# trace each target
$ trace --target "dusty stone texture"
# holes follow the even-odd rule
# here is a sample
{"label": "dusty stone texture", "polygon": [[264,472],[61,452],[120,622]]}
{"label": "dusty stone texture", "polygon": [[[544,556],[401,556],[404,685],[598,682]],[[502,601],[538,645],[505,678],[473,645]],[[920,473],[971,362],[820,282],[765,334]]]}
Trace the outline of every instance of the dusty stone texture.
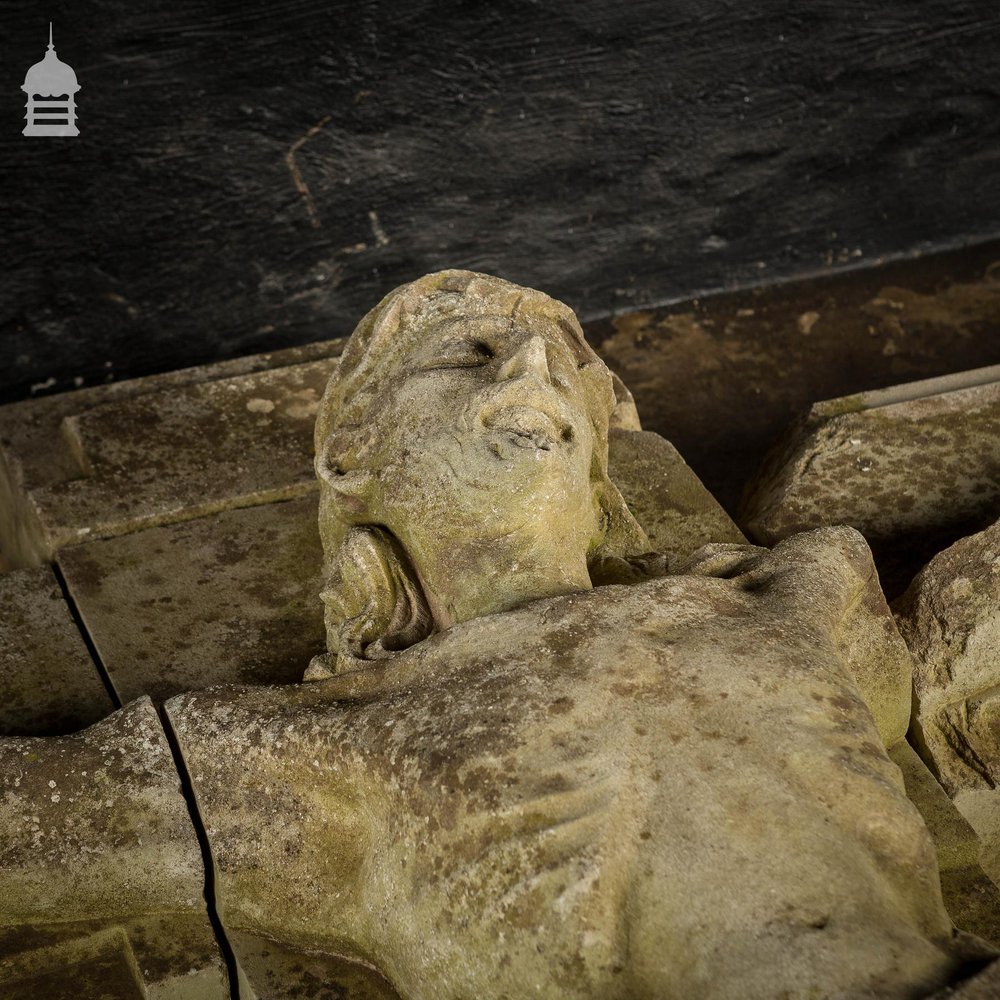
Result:
{"label": "dusty stone texture", "polygon": [[147,996],[136,957],[123,927],[117,926],[17,955],[11,967],[13,978],[5,979],[0,971],[0,1000],[23,1000],[37,997],[46,1000],[146,1000]]}
{"label": "dusty stone texture", "polygon": [[630,510],[647,535],[651,548],[666,555],[668,567],[679,565],[699,547],[710,542],[746,542],[740,530],[711,495],[670,442],[652,432],[621,430],[612,427],[609,433],[608,475],[617,485]]}
{"label": "dusty stone texture", "polygon": [[47,566],[0,574],[0,677],[4,678],[0,702],[0,735],[51,735],[68,733],[87,726],[109,714],[114,706],[67,606],[61,589],[51,569]]}
{"label": "dusty stone texture", "polygon": [[[275,938],[287,949],[376,966],[403,997],[722,998],[921,996],[957,977],[966,958],[991,954],[982,944],[954,934],[941,897],[934,845],[882,745],[897,742],[907,724],[909,659],[875,583],[868,548],[850,529],[829,529],[792,538],[769,553],[744,546],[720,546],[687,568],[691,574],[546,598],[517,609],[464,621],[382,661],[315,684],[277,690],[232,689],[179,696],[166,706],[190,772],[216,866],[221,916],[232,940]],[[897,704],[871,714],[854,673],[861,651],[865,662],[896,678]],[[289,976],[282,997],[302,986]]]}
{"label": "dusty stone texture", "polygon": [[808,528],[841,523],[860,529],[873,548],[887,594],[898,596],[921,565],[948,543],[993,521],[1000,507],[1000,366],[819,403],[787,431],[747,488],[738,521],[752,538],[766,545]]}
{"label": "dusty stone texture", "polygon": [[32,515],[27,496],[34,490],[59,484],[86,474],[87,469],[64,422],[78,414],[104,405],[119,404],[141,395],[173,391],[208,382],[336,357],[342,350],[345,337],[332,340],[129,380],[29,400],[0,407],[0,511],[8,512],[0,520],[0,556],[10,567],[32,565],[45,555]]}
{"label": "dusty stone texture", "polygon": [[347,338],[337,338],[276,351],[250,355],[219,362],[181,369],[30,399],[0,407],[0,445],[9,456],[13,456],[19,472],[18,481],[29,490],[77,477],[82,472],[61,431],[63,421],[78,413],[108,404],[120,403],[141,395],[176,390],[212,381],[231,378],[339,356]]}
{"label": "dusty stone texture", "polygon": [[642,426],[634,398],[631,392],[619,376],[612,371],[611,373],[613,389],[615,398],[615,405],[610,418],[609,424],[610,430],[637,431],[642,431]]}
{"label": "dusty stone texture", "polygon": [[[323,648],[322,606],[319,600],[321,561],[315,496],[235,510],[62,549],[56,557],[88,631],[122,702],[148,694],[157,702],[178,693],[222,683],[288,683],[300,681],[304,665]],[[666,551],[673,565],[705,541],[728,541],[741,537],[670,444],[650,432],[611,431],[609,468],[641,524],[651,532],[651,544]]]}
{"label": "dusty stone texture", "polygon": [[315,489],[309,454],[309,441],[319,399],[335,362],[335,358],[204,383],[177,390],[136,396],[117,404],[106,404],[67,418],[63,425],[90,474],[33,491],[29,499],[47,552],[94,537],[109,537],[140,528],[186,519],[223,509],[291,498]]}
{"label": "dusty stone texture", "polygon": [[958,928],[976,934],[1000,948],[1000,889],[986,874],[981,864],[982,844],[974,829],[963,817],[934,776],[909,743],[903,740],[888,750],[890,757],[902,773],[908,798],[917,807],[935,844],[945,906]]}
{"label": "dusty stone texture", "polygon": [[[311,431],[316,405],[343,341],[334,341],[273,356],[265,355],[224,366],[212,366],[13,405],[0,410],[0,495],[6,513],[0,527],[0,543],[11,565],[30,565],[51,557],[64,544],[117,535],[147,525],[170,522],[229,507],[299,495],[314,488],[310,468]],[[291,364],[299,356],[317,358]]]}
{"label": "dusty stone texture", "polygon": [[324,648],[322,608],[319,598],[322,556],[317,527],[317,499],[314,495],[295,500],[221,512],[214,515],[63,549],[57,557],[83,621],[123,702],[147,693],[157,702],[177,693],[223,683],[297,683],[311,657]]}
{"label": "dusty stone texture", "polygon": [[[202,859],[167,741],[151,703],[143,698],[77,735],[55,738],[9,738],[0,740],[0,753],[4,808],[0,813],[0,877],[3,887],[0,927],[0,984],[48,983],[71,952],[85,965],[111,966],[122,977],[129,968],[139,977],[148,1000],[221,1000],[228,997],[227,977],[205,908]],[[117,928],[128,944],[108,945]],[[29,990],[21,996],[46,994]]]}
{"label": "dusty stone texture", "polygon": [[943,785],[984,842],[984,867],[995,879],[1000,877],[1000,756],[1000,521],[983,531],[963,539],[938,555],[921,571],[896,606],[899,627],[915,657],[915,730],[922,750]]}

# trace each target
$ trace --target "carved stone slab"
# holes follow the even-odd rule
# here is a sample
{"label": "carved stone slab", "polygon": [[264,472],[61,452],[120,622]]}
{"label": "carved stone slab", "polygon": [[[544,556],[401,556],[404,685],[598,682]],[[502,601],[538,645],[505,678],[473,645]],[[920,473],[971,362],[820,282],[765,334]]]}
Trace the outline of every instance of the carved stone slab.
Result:
{"label": "carved stone slab", "polygon": [[908,797],[918,809],[936,846],[944,901],[950,915],[958,927],[976,934],[1000,948],[1000,889],[986,874],[981,864],[982,844],[974,829],[961,814],[923,761],[906,741],[901,741],[889,751],[891,759],[900,768]]}
{"label": "carved stone slab", "polygon": [[[10,515],[0,521],[0,548],[10,565],[26,566],[48,558],[70,528],[70,537],[87,537],[87,531],[115,533],[130,525],[129,517],[143,515],[143,508],[131,510],[143,497],[137,493],[142,478],[154,479],[167,462],[173,471],[174,487],[162,483],[160,488],[177,491],[192,493],[193,485],[184,481],[183,470],[201,462],[211,469],[216,461],[203,453],[213,443],[225,447],[225,410],[243,391],[243,404],[258,399],[245,414],[246,434],[259,437],[259,448],[272,443],[266,431],[275,429],[274,410],[267,412],[267,401],[275,402],[274,392],[286,383],[281,375],[269,375],[260,382],[261,392],[254,391],[254,375],[326,361],[340,354],[343,338],[299,347],[26,401],[0,408],[0,500]],[[138,481],[114,484],[116,461],[132,460]],[[162,418],[164,436],[172,431],[181,446],[176,457],[163,451],[169,442],[155,433]],[[147,482],[145,516],[158,496],[169,503],[170,496]],[[207,439],[199,440],[194,426],[197,419],[217,422]],[[254,465],[253,448],[247,440],[244,470]],[[117,505],[116,516],[86,505]],[[103,484],[67,485],[76,480],[102,478]],[[302,390],[293,374],[286,385],[291,393]],[[229,387],[215,393],[208,385],[216,381]],[[283,410],[306,399],[289,399]],[[185,434],[182,426],[186,418],[191,421]]]}
{"label": "carved stone slab", "polygon": [[94,537],[109,537],[140,528],[186,519],[230,507],[287,499],[316,489],[311,455],[312,427],[320,397],[335,361],[323,361],[204,383],[169,392],[137,396],[117,404],[107,404],[68,418],[63,428],[73,441],[89,474],[31,492],[30,501],[46,553]]}
{"label": "carved stone slab", "polygon": [[609,435],[609,474],[619,487],[630,510],[645,530],[653,549],[668,556],[668,567],[675,567],[702,545],[711,542],[746,542],[743,534],[701,482],[670,442],[652,432],[612,429]]}

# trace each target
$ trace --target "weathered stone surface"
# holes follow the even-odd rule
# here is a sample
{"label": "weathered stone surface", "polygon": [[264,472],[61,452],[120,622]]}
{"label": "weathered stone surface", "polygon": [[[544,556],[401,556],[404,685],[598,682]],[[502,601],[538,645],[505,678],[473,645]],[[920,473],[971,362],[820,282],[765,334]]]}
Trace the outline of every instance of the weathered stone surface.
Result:
{"label": "weathered stone surface", "polygon": [[609,475],[619,488],[630,510],[644,530],[653,549],[666,555],[671,568],[679,564],[702,545],[711,542],[746,542],[742,533],[704,486],[670,442],[651,432],[612,429],[609,434]]}
{"label": "weathered stone surface", "polygon": [[[218,491],[232,490],[233,503],[240,502],[240,491],[254,493],[254,472],[262,476],[256,487],[274,490],[274,475],[297,475],[301,466],[289,452],[309,454],[311,418],[305,411],[315,399],[302,393],[321,385],[343,344],[342,339],[33,400],[0,408],[0,548],[11,565],[34,565],[68,539],[118,533],[145,519],[185,516],[186,503],[218,508]],[[275,449],[272,467],[266,462],[268,448]],[[237,413],[240,402],[250,409]]]}
{"label": "weathered stone surface", "polygon": [[45,566],[0,574],[0,676],[2,683],[0,702],[0,735],[49,735],[69,733],[95,722],[112,712],[113,704],[67,606],[61,589],[51,569]]}
{"label": "weathered stone surface", "polygon": [[286,946],[272,937],[237,932],[230,932],[230,941],[238,958],[241,976],[240,997],[268,1000],[321,1000],[328,997],[335,1000],[401,1000],[400,996],[378,970],[362,962],[314,951],[305,952]]}
{"label": "weathered stone surface", "polygon": [[[137,960],[125,931],[119,926],[110,928],[12,956],[0,956],[0,1000],[24,1000],[28,998],[43,998],[47,1000],[148,1000]],[[5,967],[11,975],[5,975]]]}
{"label": "weathered stone surface", "polygon": [[860,530],[872,546],[887,592],[898,595],[921,565],[948,543],[991,522],[1000,506],[1000,365],[815,404],[785,435],[748,487],[739,521],[751,538],[769,545],[796,532],[823,525],[848,524]]}
{"label": "weathered stone surface", "polygon": [[[895,721],[878,732],[851,669],[859,648],[878,654],[886,671],[897,670],[904,701],[908,656],[877,593],[867,549],[855,532],[833,529],[788,540],[772,553],[730,546],[726,578],[689,575],[547,598],[513,611],[468,620],[369,667],[297,688],[217,691],[180,696],[166,706],[190,771],[215,860],[222,917],[232,940],[277,938],[287,950],[375,965],[405,997],[769,998],[780,995],[916,997],[950,981],[966,958],[990,952],[953,932],[940,895],[934,846],[882,744],[900,733]],[[883,635],[882,649],[871,651],[868,636]]]}
{"label": "weathered stone surface", "polygon": [[156,702],[181,692],[223,683],[298,683],[310,658],[324,648],[322,606],[318,596],[321,584],[321,551],[317,526],[317,500],[315,495],[295,500],[221,512],[211,516],[63,549],[57,557],[82,617],[119,696],[124,702],[148,693]]}
{"label": "weathered stone surface", "polygon": [[0,407],[0,446],[10,455],[15,457],[23,485],[30,490],[80,476],[81,469],[68,447],[69,441],[62,437],[60,428],[64,419],[99,406],[123,402],[140,395],[180,389],[207,382],[247,375],[339,356],[346,338],[337,338],[277,351],[250,355],[210,364],[180,369],[32,399]]}
{"label": "weathered stone surface", "polygon": [[136,529],[194,517],[230,507],[287,499],[316,489],[309,450],[316,408],[335,360],[316,362],[204,383],[174,391],[137,396],[118,404],[107,404],[68,418],[63,427],[72,437],[90,474],[33,491],[29,498],[47,553],[91,537],[109,537]]}
{"label": "weathered stone surface", "polygon": [[[215,859],[221,915],[241,963],[241,995],[286,998],[336,993],[382,1000],[530,996],[619,1000],[774,1000],[775,994],[910,1000],[957,979],[995,952],[967,934],[953,934],[945,900],[961,924],[994,938],[993,896],[972,855],[974,839],[902,739],[909,723],[911,662],[879,588],[866,544],[848,528],[789,538],[772,553],[745,545],[666,441],[641,432],[629,395],[590,350],[571,311],[543,295],[470,272],[443,272],[396,291],[363,320],[324,396],[316,431],[330,648],[317,685],[215,690],[181,696],[169,704]],[[312,497],[231,510],[178,507],[161,526],[121,520],[112,537],[61,549],[60,560],[89,625],[113,638],[100,647],[116,678],[161,695],[231,677],[266,682],[275,652],[304,663],[286,636],[308,626],[315,583],[294,585],[315,547]],[[149,418],[158,441],[183,446],[184,481],[211,504],[221,489],[198,478],[215,459],[182,439],[183,410],[206,401],[205,428],[227,427],[219,382],[77,411],[61,425],[79,470],[154,507],[177,493],[145,473],[130,487],[120,469],[156,458],[117,429],[113,413]],[[184,941],[142,893],[120,939],[96,938],[72,914],[56,935],[6,943],[16,960],[0,969],[0,980],[34,992],[56,982],[53,946],[84,975],[118,976],[124,996],[144,977],[143,936]],[[234,411],[218,462],[242,504],[275,499],[245,484],[285,478],[310,446],[289,436],[280,463],[240,480],[239,441],[252,453],[255,429]],[[908,787],[933,828],[937,848],[904,794]],[[674,577],[649,547],[667,549]]]}
{"label": "weathered stone surface", "polygon": [[[321,553],[316,523],[316,497],[307,497],[287,502],[244,508],[62,549],[56,556],[89,633],[122,702],[148,693],[156,702],[185,691],[222,683],[288,683],[300,681],[306,662],[323,647],[322,607],[320,601]],[[616,481],[655,546],[667,552],[673,564],[707,541],[729,541],[742,537],[669,443],[649,432],[612,431],[609,466]]]}
{"label": "weathered stone surface", "polygon": [[930,1000],[995,1000],[1000,994],[1000,961],[994,961],[986,966],[982,971],[970,977],[954,987],[949,987],[935,993]]}
{"label": "weathered stone surface", "polygon": [[963,930],[977,935],[1000,948],[1000,888],[985,874],[981,863],[982,845],[974,829],[964,818],[925,764],[904,739],[889,750],[889,755],[903,775],[907,796],[919,811],[935,844],[945,905],[956,925]]}
{"label": "weathered stone surface", "polygon": [[[132,972],[131,994],[155,1000],[221,1000],[228,997],[227,977],[205,908],[202,859],[167,741],[151,703],[142,699],[76,735],[50,739],[8,738],[0,740],[0,770],[4,807],[0,812],[0,877],[3,887],[0,925],[0,989],[15,983],[44,984],[58,981],[60,971],[72,981],[75,972],[59,966],[70,959],[90,977],[105,969],[125,984]],[[47,996],[29,991],[19,996]]]}
{"label": "weathered stone surface", "polygon": [[642,431],[641,422],[632,393],[616,373],[611,372],[615,403],[609,422],[611,430]]}
{"label": "weathered stone surface", "polygon": [[1000,521],[983,531],[963,539],[938,555],[917,575],[908,591],[896,604],[899,627],[915,657],[916,729],[924,751],[946,790],[984,841],[984,868],[995,878],[1000,877],[1000,706]]}

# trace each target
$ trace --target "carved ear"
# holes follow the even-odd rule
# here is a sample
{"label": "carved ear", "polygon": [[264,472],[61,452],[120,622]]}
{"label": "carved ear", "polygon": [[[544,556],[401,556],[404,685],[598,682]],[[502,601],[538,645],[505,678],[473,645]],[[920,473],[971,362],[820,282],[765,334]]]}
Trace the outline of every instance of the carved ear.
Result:
{"label": "carved ear", "polygon": [[357,454],[360,449],[359,438],[365,433],[356,424],[337,429],[329,434],[321,445],[316,457],[315,467],[318,477],[327,488],[338,510],[356,516],[367,512],[371,502],[375,478],[371,472],[357,466]]}

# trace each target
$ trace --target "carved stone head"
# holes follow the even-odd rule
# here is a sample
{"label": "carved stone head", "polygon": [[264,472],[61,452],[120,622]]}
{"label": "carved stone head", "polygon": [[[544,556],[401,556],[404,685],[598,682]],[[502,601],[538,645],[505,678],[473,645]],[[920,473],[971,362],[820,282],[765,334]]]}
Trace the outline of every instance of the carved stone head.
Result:
{"label": "carved stone head", "polygon": [[[320,527],[328,575],[324,592],[329,652],[340,670],[406,647],[457,622],[511,608],[523,602],[629,577],[629,559],[648,550],[648,542],[607,473],[609,420],[616,402],[611,373],[587,344],[573,311],[547,295],[486,275],[454,270],[432,274],[390,292],[358,325],[327,388],[316,425],[316,467],[321,483]],[[315,663],[311,675],[327,672]]]}

